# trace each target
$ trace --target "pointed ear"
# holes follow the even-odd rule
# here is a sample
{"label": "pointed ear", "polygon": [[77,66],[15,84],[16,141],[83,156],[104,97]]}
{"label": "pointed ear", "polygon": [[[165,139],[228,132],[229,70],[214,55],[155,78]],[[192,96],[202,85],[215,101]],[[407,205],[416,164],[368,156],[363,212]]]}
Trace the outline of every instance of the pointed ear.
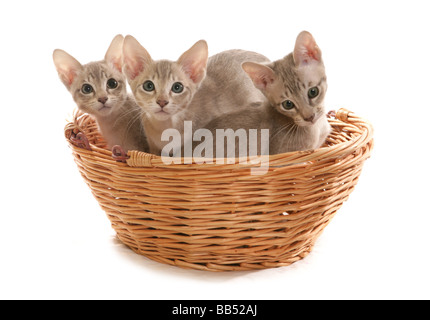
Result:
{"label": "pointed ear", "polygon": [[200,40],[194,44],[191,48],[181,55],[177,62],[194,83],[200,83],[204,78],[206,74],[206,70],[208,58],[208,47],[206,41]]}
{"label": "pointed ear", "polygon": [[133,80],[144,70],[146,66],[152,62],[152,59],[148,52],[145,49],[135,38],[130,35],[127,35],[124,40],[123,47],[123,69],[126,75],[129,80]]}
{"label": "pointed ear", "polygon": [[53,53],[53,60],[60,78],[68,90],[70,90],[70,88],[79,71],[82,69],[82,65],[74,58],[70,55],[64,51],[59,49],[55,49]]}
{"label": "pointed ear", "polygon": [[123,48],[124,38],[123,36],[119,34],[113,39],[105,55],[105,61],[113,65],[113,67],[119,71],[120,72],[122,72],[123,58],[122,59],[123,53]]}
{"label": "pointed ear", "polygon": [[322,62],[322,56],[321,51],[317,45],[313,37],[310,33],[306,31],[302,31],[297,37],[295,46],[293,54],[294,61],[297,66],[303,65],[307,65],[314,62]]}
{"label": "pointed ear", "polygon": [[244,62],[242,65],[243,70],[246,72],[253,82],[256,87],[264,93],[270,85],[272,85],[276,79],[276,76],[273,70],[269,67],[258,63],[252,62]]}

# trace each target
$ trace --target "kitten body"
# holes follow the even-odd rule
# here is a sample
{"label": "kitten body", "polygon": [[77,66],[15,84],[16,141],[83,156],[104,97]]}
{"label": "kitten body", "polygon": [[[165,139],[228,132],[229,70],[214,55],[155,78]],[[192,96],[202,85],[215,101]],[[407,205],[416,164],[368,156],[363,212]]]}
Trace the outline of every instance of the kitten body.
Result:
{"label": "kitten body", "polygon": [[120,145],[125,151],[132,150],[148,151],[148,147],[141,121],[141,110],[136,103],[132,95],[127,93],[127,82],[122,70],[122,52],[123,36],[118,35],[113,40],[103,60],[82,65],[75,59],[63,50],[55,50],[53,56],[54,62],[61,80],[69,91],[80,110],[89,114],[94,117],[98,125],[100,132],[106,141],[107,146],[110,150],[114,145]]}
{"label": "kitten body", "polygon": [[[201,40],[186,52],[176,61],[160,60],[154,61],[143,47],[132,36],[127,36],[124,45],[124,69],[137,103],[141,106],[145,115],[143,119],[145,131],[148,138],[151,153],[160,155],[163,148],[169,141],[163,141],[163,133],[167,128],[179,131],[183,137],[180,145],[175,146],[177,151],[184,143],[184,121],[192,121],[193,132],[202,127],[213,119],[233,110],[237,110],[242,106],[246,108],[258,108],[266,99],[262,93],[256,89],[252,82],[240,66],[244,61],[267,62],[267,58],[256,53],[240,50],[231,50],[220,53],[208,58],[208,51],[206,42]],[[149,80],[152,84],[149,88],[144,89]],[[182,86],[182,91],[176,89]]]}
{"label": "kitten body", "polygon": [[[324,112],[324,99],[327,88],[325,69],[321,56],[321,52],[311,34],[304,31],[297,38],[294,51],[282,59],[269,63],[262,64],[251,62],[245,62],[242,66],[255,85],[267,98],[263,108],[245,110],[224,115],[207,124],[206,128],[211,131],[215,138],[216,129],[245,129],[246,133],[251,129],[269,129],[269,146],[261,145],[258,140],[258,154],[275,154],[294,151],[311,150],[320,147],[325,141],[331,129]],[[236,143],[235,148],[237,158],[239,147]]]}

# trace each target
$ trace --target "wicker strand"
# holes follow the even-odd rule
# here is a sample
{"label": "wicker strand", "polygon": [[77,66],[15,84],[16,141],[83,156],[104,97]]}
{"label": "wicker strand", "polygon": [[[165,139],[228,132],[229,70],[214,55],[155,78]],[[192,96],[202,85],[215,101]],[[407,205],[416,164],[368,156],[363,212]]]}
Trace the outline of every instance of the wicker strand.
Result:
{"label": "wicker strand", "polygon": [[348,122],[348,118],[350,111],[346,109],[342,108],[336,112],[336,118],[344,122]]}
{"label": "wicker strand", "polygon": [[152,160],[155,156],[154,155],[143,152],[135,151],[131,151],[127,153],[130,158],[127,160],[127,164],[131,167],[152,167]]}

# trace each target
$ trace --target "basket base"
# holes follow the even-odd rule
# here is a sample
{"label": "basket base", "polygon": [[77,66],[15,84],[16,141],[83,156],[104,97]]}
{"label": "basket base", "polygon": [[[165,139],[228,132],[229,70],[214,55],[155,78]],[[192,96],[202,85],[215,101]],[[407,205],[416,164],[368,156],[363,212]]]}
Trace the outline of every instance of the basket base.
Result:
{"label": "basket base", "polygon": [[[190,269],[215,272],[236,271],[247,271],[283,267],[288,266],[306,257],[312,250],[314,246],[314,242],[310,243],[302,243],[302,247],[293,249],[282,256],[276,257],[269,255],[265,255],[261,252],[257,252],[248,256],[228,255],[217,255],[213,253],[198,254],[194,253],[188,253],[188,256],[173,258],[167,258],[156,250],[149,248],[144,248],[136,246],[129,238],[117,233],[117,238],[120,241],[134,252],[147,258],[160,263],[174,266],[186,269]],[[280,250],[283,248],[271,248],[271,250]],[[199,260],[193,264],[192,260]],[[207,262],[200,262],[203,260],[207,260]]]}

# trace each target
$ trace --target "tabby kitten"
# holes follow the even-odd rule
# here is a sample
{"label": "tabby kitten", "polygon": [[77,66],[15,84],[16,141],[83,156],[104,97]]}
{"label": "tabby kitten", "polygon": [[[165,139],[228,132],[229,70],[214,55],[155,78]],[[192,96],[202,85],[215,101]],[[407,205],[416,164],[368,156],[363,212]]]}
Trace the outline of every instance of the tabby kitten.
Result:
{"label": "tabby kitten", "polygon": [[[205,127],[213,132],[222,128],[230,128],[235,130],[243,128],[247,131],[251,129],[269,129],[269,146],[258,147],[262,154],[275,154],[293,151],[316,149],[324,143],[331,130],[324,109],[324,99],[327,88],[326,75],[321,52],[310,32],[303,31],[297,37],[294,51],[282,59],[269,63],[243,62],[242,67],[252,80],[254,84],[266,97],[267,101],[262,109],[241,111],[223,116],[214,120]],[[236,157],[238,151],[236,145]]]}
{"label": "tabby kitten", "polygon": [[125,38],[121,35],[117,35],[111,43],[105,55],[104,60],[81,65],[77,60],[63,50],[56,49],[53,54],[53,60],[60,78],[63,83],[70,92],[79,109],[89,114],[95,118],[101,133],[107,142],[107,146],[110,150],[114,145],[120,145],[125,151],[132,150],[148,151],[148,147],[141,121],[141,110],[137,105],[131,95],[127,94],[127,83],[122,70],[122,47]]}
{"label": "tabby kitten", "polygon": [[247,61],[264,62],[269,60],[263,56],[255,53],[238,50],[225,51],[209,58],[207,44],[203,39],[197,42],[176,61],[160,60],[154,61],[146,50],[131,36],[126,36],[124,43],[124,71],[137,102],[142,108],[144,112],[143,122],[151,153],[160,155],[163,148],[168,142],[163,137],[163,132],[167,129],[177,130],[182,136],[182,141],[173,148],[179,152],[186,139],[184,132],[184,121],[191,121],[193,132],[213,119],[240,106],[260,105],[265,99],[261,92],[257,90],[241,67],[242,62]]}

